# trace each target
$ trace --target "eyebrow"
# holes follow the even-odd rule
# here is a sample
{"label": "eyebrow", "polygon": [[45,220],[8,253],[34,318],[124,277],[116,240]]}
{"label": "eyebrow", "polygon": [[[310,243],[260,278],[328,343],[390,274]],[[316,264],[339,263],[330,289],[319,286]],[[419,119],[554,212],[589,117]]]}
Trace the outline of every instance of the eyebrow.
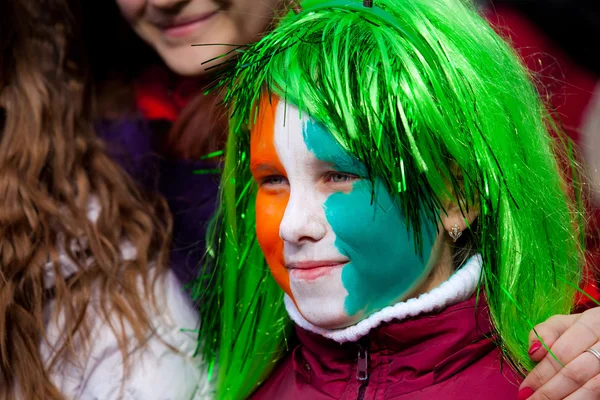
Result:
{"label": "eyebrow", "polygon": [[280,173],[280,171],[272,165],[273,164],[262,162],[260,162],[255,164],[251,164],[251,170],[254,172],[267,172]]}

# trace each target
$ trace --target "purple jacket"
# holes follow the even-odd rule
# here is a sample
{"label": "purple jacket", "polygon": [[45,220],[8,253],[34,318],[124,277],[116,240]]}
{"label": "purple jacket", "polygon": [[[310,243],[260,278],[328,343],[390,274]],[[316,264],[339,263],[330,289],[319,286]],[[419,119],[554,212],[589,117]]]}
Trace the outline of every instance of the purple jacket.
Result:
{"label": "purple jacket", "polygon": [[165,197],[173,216],[173,231],[170,266],[181,283],[186,284],[197,276],[199,265],[205,251],[207,226],[216,209],[219,179],[219,174],[198,174],[194,171],[203,170],[209,171],[219,167],[214,162],[171,159],[160,155],[160,144],[171,125],[167,120],[147,121],[141,119],[130,119],[119,121],[97,121],[96,128],[99,136],[106,141],[109,153],[117,160],[142,188],[153,191],[157,191]]}
{"label": "purple jacket", "polygon": [[398,400],[453,399],[474,399],[499,400],[516,399],[519,385],[522,380],[507,363],[502,361],[499,350],[490,338],[492,331],[487,308],[480,305],[476,307],[474,297],[435,313],[425,314],[411,319],[382,325],[372,331],[358,342],[341,344],[297,327],[296,331],[300,342],[280,364],[263,385],[253,394],[252,399],[309,399],[313,400],[330,399]]}

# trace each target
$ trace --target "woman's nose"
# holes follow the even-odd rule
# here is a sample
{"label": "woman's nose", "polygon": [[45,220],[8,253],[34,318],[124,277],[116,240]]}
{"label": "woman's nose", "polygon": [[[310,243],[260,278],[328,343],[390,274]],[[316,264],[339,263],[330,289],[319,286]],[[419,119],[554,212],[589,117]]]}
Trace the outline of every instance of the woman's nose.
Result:
{"label": "woman's nose", "polygon": [[181,8],[191,1],[192,0],[148,0],[149,4],[154,7],[159,9],[163,9],[177,10]]}

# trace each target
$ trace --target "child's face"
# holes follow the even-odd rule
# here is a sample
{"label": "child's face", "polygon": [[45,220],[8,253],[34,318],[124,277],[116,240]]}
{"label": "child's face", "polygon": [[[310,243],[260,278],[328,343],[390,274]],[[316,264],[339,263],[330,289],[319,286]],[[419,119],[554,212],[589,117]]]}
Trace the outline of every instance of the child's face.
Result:
{"label": "child's face", "polygon": [[[154,48],[167,65],[176,73],[188,76],[200,75],[212,64],[204,65],[202,63],[227,52],[235,48],[222,44],[243,45],[259,39],[273,17],[273,11],[281,0],[115,0],[124,16],[141,38]],[[211,46],[192,47],[193,44],[220,44]]]}
{"label": "child's face", "polygon": [[261,103],[261,114],[251,134],[251,167],[253,175],[259,186],[256,204],[257,236],[269,266],[277,282],[295,302],[302,315],[313,324],[327,328],[337,328],[352,325],[373,312],[396,302],[422,281],[428,271],[428,260],[435,236],[434,225],[425,223],[423,227],[431,228],[431,235],[424,234],[424,262],[415,253],[415,246],[413,238],[400,214],[398,205],[380,180],[375,180],[375,200],[371,201],[372,183],[366,179],[365,166],[339,145],[324,127],[304,114],[301,119],[297,107],[274,100],[272,108],[266,100]]}

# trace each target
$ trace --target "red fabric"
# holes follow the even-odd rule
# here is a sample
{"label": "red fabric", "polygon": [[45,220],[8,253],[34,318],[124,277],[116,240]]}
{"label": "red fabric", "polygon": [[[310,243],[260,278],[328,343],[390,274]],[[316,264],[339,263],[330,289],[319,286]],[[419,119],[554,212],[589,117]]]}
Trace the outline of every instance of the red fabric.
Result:
{"label": "red fabric", "polygon": [[[580,129],[586,108],[592,97],[600,77],[587,70],[576,63],[557,46],[533,23],[525,16],[508,6],[500,5],[489,11],[487,17],[490,22],[503,36],[508,38],[522,58],[529,69],[533,72],[540,91],[543,95],[549,96],[549,102],[560,118],[569,136],[577,143],[582,138]],[[591,217],[587,226],[588,232],[586,244],[586,270],[584,274],[583,290],[596,299],[600,299],[600,291],[598,287],[598,281],[600,277],[600,240],[599,236],[600,222],[600,210],[590,206]],[[597,305],[586,296],[579,294],[577,302],[577,310],[582,310]]]}
{"label": "red fabric", "polygon": [[340,344],[297,327],[297,332],[300,342],[252,397],[252,399],[306,399],[317,400],[334,399],[395,400],[458,399],[478,399],[495,400],[516,399],[519,385],[521,380],[508,364],[501,361],[499,350],[489,338],[491,334],[491,325],[486,307],[476,307],[475,299],[471,298],[437,313],[427,314],[413,319],[383,325],[373,331],[359,343],[369,350],[368,363],[368,379],[365,384],[357,379],[358,343]]}
{"label": "red fabric", "polygon": [[191,78],[183,78],[175,76],[165,68],[156,66],[147,69],[137,80],[135,84],[135,99],[137,107],[144,117],[150,120],[158,120],[160,119],[174,122],[188,102],[200,92],[202,88],[199,80]]}

